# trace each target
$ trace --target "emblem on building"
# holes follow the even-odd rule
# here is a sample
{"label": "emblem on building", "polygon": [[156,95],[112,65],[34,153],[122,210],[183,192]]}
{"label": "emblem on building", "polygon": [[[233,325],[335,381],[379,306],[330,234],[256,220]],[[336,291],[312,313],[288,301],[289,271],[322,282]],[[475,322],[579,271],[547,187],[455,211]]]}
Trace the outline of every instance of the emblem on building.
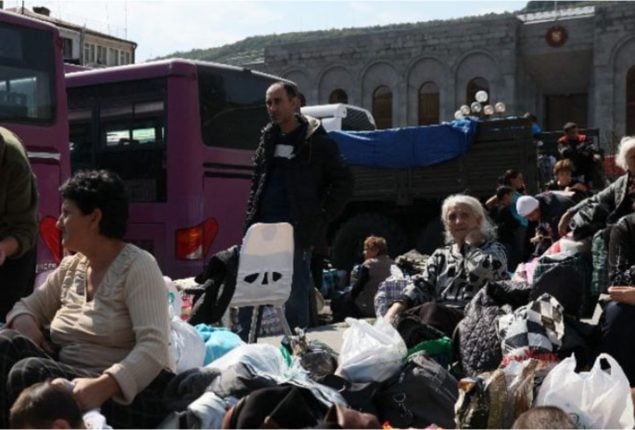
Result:
{"label": "emblem on building", "polygon": [[564,27],[560,26],[551,26],[547,31],[545,37],[548,44],[553,47],[559,47],[565,44],[567,40],[568,36],[567,31]]}

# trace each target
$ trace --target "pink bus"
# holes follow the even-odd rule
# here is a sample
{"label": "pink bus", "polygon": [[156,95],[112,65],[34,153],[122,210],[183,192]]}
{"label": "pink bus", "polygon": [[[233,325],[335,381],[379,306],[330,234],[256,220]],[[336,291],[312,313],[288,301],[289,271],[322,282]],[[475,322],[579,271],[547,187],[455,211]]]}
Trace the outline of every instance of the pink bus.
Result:
{"label": "pink bus", "polygon": [[57,30],[54,26],[13,13],[0,11],[0,125],[9,129],[19,135],[26,147],[37,181],[39,194],[40,234],[38,245],[38,273],[53,268],[60,260],[62,255],[60,235],[55,226],[61,203],[58,190],[61,183],[70,173],[68,138],[67,103],[64,80],[62,44]]}
{"label": "pink bus", "polygon": [[117,172],[127,184],[131,203],[127,239],[152,252],[166,275],[177,278],[198,274],[211,254],[241,241],[244,216],[252,172],[252,152],[256,148],[261,130],[268,121],[264,98],[267,87],[280,78],[237,67],[183,60],[167,60],[157,62],[72,73],[67,75],[72,170],[101,167]]}

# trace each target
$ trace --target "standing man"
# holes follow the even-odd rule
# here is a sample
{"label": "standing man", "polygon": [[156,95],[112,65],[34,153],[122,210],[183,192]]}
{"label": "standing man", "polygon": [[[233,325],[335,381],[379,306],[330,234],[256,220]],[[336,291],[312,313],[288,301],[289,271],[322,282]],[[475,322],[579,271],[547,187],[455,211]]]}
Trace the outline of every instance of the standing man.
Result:
{"label": "standing man", "polygon": [[37,218],[37,207],[38,199],[34,176],[25,149],[17,136],[6,128],[0,127],[0,320],[3,321],[7,313],[20,298],[29,294],[32,290],[35,277],[36,253],[36,243],[38,231]]}
{"label": "standing man", "polygon": [[288,222],[293,226],[295,243],[293,277],[291,293],[286,305],[286,317],[291,327],[308,327],[310,316],[310,297],[312,286],[310,271],[311,254],[313,250],[326,252],[326,230],[328,223],[338,215],[352,194],[352,176],[334,141],[330,139],[317,119],[300,114],[299,91],[295,85],[287,82],[277,82],[269,87],[266,93],[266,105],[271,121],[263,130],[259,145],[254,156],[254,173],[250,195],[247,206],[246,227],[257,222],[271,223]]}

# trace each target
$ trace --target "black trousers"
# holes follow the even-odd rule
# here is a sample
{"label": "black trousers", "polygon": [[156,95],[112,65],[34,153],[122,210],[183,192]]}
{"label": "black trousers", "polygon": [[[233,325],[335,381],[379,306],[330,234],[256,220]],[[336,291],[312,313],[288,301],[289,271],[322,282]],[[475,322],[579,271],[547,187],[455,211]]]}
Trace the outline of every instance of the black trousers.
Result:
{"label": "black trousers", "polygon": [[[98,377],[100,372],[85,369],[60,363],[46,353],[29,339],[15,330],[3,329],[0,333],[0,381],[5,381],[7,385],[0,390],[0,426],[7,429],[9,425],[9,409],[22,390],[36,383],[60,377],[71,380],[80,377]],[[138,394],[130,405],[123,405],[110,400],[102,405],[101,412],[113,428],[155,428],[165,417],[169,413],[163,401],[163,393],[167,385],[175,374],[163,370],[148,387]]]}
{"label": "black trousers", "polygon": [[601,323],[602,336],[601,345],[601,352],[607,352],[616,359],[624,371],[629,381],[631,387],[635,387],[635,347],[628,341],[635,331],[635,306],[616,302],[610,302],[605,308]]}
{"label": "black trousers", "polygon": [[32,292],[35,279],[35,275],[37,254],[36,246],[19,258],[15,259],[8,258],[0,268],[0,320],[4,321],[6,315],[12,308],[15,303]]}

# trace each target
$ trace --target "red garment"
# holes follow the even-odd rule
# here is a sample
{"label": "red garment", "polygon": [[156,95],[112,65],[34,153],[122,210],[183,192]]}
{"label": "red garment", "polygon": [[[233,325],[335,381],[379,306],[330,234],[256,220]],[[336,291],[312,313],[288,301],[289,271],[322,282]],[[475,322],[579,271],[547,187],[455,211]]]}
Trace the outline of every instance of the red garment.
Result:
{"label": "red garment", "polygon": [[[577,137],[577,142],[579,143],[583,143],[587,141],[587,135],[580,133],[578,133],[576,137]],[[558,143],[562,144],[573,141],[569,140],[567,135],[565,134],[558,139]]]}

